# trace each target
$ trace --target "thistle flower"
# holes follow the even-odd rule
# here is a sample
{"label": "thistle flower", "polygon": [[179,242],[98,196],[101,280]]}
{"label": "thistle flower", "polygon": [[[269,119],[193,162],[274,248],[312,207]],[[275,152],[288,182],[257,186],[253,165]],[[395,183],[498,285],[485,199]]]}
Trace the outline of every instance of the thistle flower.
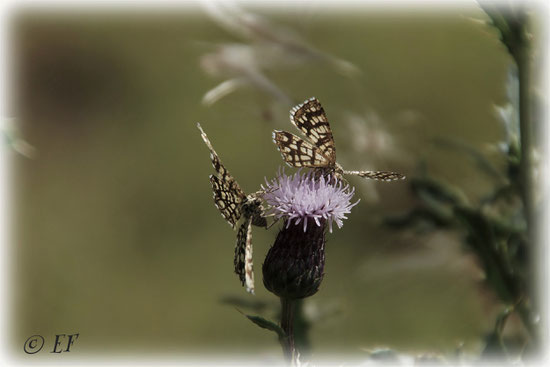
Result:
{"label": "thistle flower", "polygon": [[345,185],[339,180],[333,184],[334,180],[323,176],[316,178],[313,173],[303,174],[299,171],[293,175],[289,176],[282,172],[270,182],[266,181],[267,187],[262,187],[266,193],[264,199],[270,207],[267,214],[273,214],[276,219],[285,218],[286,222],[286,229],[290,226],[293,220],[295,225],[302,223],[304,233],[307,229],[308,223],[313,221],[320,228],[322,222],[328,222],[329,230],[332,234],[332,223],[336,222],[339,229],[343,226],[343,219],[347,219],[346,214],[350,213],[351,208],[357,204],[360,200],[352,204],[350,201],[354,194],[354,189],[349,190],[349,185]]}
{"label": "thistle flower", "polygon": [[303,174],[299,171],[293,175],[289,176],[282,172],[264,188],[264,199],[270,207],[267,214],[273,214],[276,219],[281,218],[285,221],[273,245],[269,250],[262,268],[264,285],[270,291],[283,299],[297,299],[311,296],[317,292],[324,275],[325,251],[325,231],[327,224],[331,233],[333,221],[340,228],[346,218],[345,214],[350,213],[351,208],[359,202],[351,203],[354,191],[340,181],[334,180],[330,177],[316,177],[313,173]]}

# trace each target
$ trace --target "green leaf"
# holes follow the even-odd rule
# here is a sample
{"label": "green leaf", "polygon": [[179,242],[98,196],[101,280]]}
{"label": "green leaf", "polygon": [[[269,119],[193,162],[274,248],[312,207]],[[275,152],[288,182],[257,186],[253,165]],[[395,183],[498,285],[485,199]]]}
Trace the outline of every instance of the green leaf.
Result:
{"label": "green leaf", "polygon": [[462,153],[469,156],[480,170],[480,171],[498,182],[505,182],[505,179],[500,171],[477,149],[472,145],[462,140],[450,137],[439,137],[434,139],[433,138],[433,143],[437,146],[441,148],[453,150],[459,153]]}
{"label": "green leaf", "polygon": [[508,307],[498,315],[493,331],[485,338],[486,345],[482,353],[483,355],[490,356],[496,354],[507,353],[507,349],[504,343],[503,338],[503,331],[507,320],[509,316],[513,310],[513,306]]}
{"label": "green leaf", "polygon": [[459,189],[451,185],[437,179],[429,177],[413,177],[410,181],[411,188],[416,194],[423,193],[430,196],[435,200],[444,203],[455,205],[466,205],[468,202],[466,195]]}
{"label": "green leaf", "polygon": [[264,319],[263,317],[257,316],[248,315],[244,315],[255,324],[262,328],[275,332],[278,336],[281,339],[286,337],[286,334],[281,327],[277,324],[269,320]]}

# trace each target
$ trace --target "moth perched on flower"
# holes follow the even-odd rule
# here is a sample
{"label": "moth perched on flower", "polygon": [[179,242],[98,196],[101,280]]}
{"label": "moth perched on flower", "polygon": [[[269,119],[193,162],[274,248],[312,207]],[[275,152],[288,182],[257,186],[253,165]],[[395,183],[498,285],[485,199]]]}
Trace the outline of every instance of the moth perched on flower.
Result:
{"label": "moth perched on flower", "polygon": [[210,175],[210,180],[213,192],[214,202],[224,219],[235,229],[239,223],[238,229],[234,260],[235,272],[248,292],[254,293],[254,283],[253,262],[252,255],[253,251],[251,239],[252,239],[252,225],[263,227],[267,227],[267,221],[264,215],[264,210],[261,197],[262,192],[258,192],[246,195],[235,180],[221,162],[211,143],[206,134],[198,122],[197,126],[201,132],[201,136],[209,149],[212,163],[217,175]]}
{"label": "moth perched on flower", "polygon": [[336,154],[333,136],[325,111],[317,99],[313,97],[290,110],[290,121],[306,136],[306,140],[286,131],[277,130],[273,131],[273,139],[286,163],[294,167],[308,167],[317,169],[325,175],[330,174],[340,180],[344,174],[356,175],[365,178],[385,181],[404,179],[404,175],[395,172],[379,171],[345,171],[342,166],[336,162]]}

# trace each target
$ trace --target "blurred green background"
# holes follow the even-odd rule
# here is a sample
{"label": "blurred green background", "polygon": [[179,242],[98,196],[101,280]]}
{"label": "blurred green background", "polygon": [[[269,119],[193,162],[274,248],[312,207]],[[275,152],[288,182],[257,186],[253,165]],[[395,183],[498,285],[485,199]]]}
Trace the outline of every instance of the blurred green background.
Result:
{"label": "blurred green background", "polygon": [[[269,232],[256,227],[253,238],[257,296],[246,295],[232,269],[235,233],[220,217],[212,201],[208,175],[213,173],[208,154],[195,125],[200,121],[226,166],[247,192],[256,191],[265,178],[273,177],[282,162],[270,136],[274,127],[294,131],[287,118],[289,106],[252,87],[240,89],[208,107],[200,102],[204,94],[225,78],[206,74],[199,61],[217,43],[243,42],[218,25],[200,7],[170,11],[129,12],[121,11],[56,12],[18,11],[12,19],[15,115],[23,138],[36,149],[32,159],[13,154],[13,250],[14,258],[13,347],[18,355],[27,336],[40,333],[49,343],[55,333],[81,333],[72,356],[147,353],[183,355],[241,354],[281,357],[275,336],[251,324],[235,309],[238,302],[241,310],[275,319],[279,300],[262,287],[261,264],[278,231],[275,225]],[[257,13],[299,34],[312,47],[352,63],[363,72],[346,77],[325,63],[309,62],[267,70],[268,78],[297,103],[314,95],[323,103],[334,132],[339,162],[349,169],[395,170],[413,176],[419,162],[424,161],[431,173],[462,188],[474,202],[491,184],[465,155],[432,144],[433,138],[453,136],[487,153],[496,165],[504,166],[493,147],[504,135],[492,105],[506,102],[505,83],[510,60],[492,28],[470,18],[486,19],[474,2],[470,7],[436,11],[318,10],[312,4],[300,10],[257,9]],[[460,234],[396,232],[379,225],[384,216],[407,210],[413,205],[406,182],[365,184],[359,178],[349,178],[362,202],[354,208],[343,228],[328,235],[326,275],[320,291],[305,303],[306,314],[316,320],[311,330],[312,353],[343,353],[361,356],[367,348],[386,346],[406,352],[424,351],[450,353],[459,348],[474,353],[481,349],[483,336],[493,327],[495,306],[492,294],[482,286],[476,260],[460,246]],[[354,128],[371,127],[373,118],[380,122],[372,134],[384,133],[392,143],[375,150],[354,151]],[[351,114],[365,117],[354,125],[345,123]]]}

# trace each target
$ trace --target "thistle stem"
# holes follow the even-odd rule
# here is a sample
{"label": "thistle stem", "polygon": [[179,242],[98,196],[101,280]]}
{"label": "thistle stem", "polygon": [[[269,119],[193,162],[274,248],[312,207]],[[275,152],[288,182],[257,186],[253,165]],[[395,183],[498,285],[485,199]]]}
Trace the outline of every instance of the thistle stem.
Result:
{"label": "thistle stem", "polygon": [[281,342],[286,361],[289,365],[294,366],[296,365],[297,357],[297,352],[295,347],[294,334],[294,312],[295,304],[294,300],[289,298],[281,297],[281,304],[282,308],[281,315],[281,327],[284,331],[286,335]]}
{"label": "thistle stem", "polygon": [[[520,165],[520,177],[521,193],[527,225],[527,236],[530,246],[534,247],[536,244],[535,228],[536,224],[533,194],[534,186],[532,173],[533,169],[532,153],[533,145],[533,125],[535,122],[531,113],[532,103],[531,44],[529,38],[528,21],[525,9],[521,9],[517,18],[516,28],[518,29],[517,42],[511,45],[511,53],[516,63],[518,71],[519,87],[519,109],[520,131],[521,160]],[[525,302],[521,302],[518,306],[518,311],[523,322],[530,333],[535,339],[535,344],[538,338],[537,331],[538,331],[533,323],[533,312]],[[528,293],[531,304],[537,305],[537,301],[533,299],[535,295],[529,288]],[[535,281],[536,277],[532,271],[528,276],[530,285]]]}
{"label": "thistle stem", "polygon": [[[535,188],[533,177],[533,166],[532,153],[534,144],[533,137],[533,127],[535,123],[541,123],[531,114],[532,107],[532,78],[530,54],[530,46],[526,40],[520,49],[516,57],[519,79],[519,101],[521,152],[520,174],[521,176],[521,190],[525,213],[527,226],[527,235],[532,251],[530,262],[535,263],[535,257],[542,251],[537,247],[537,241],[536,234],[538,233],[534,195]],[[540,341],[540,330],[537,326],[534,321],[536,311],[532,310],[530,305],[521,302],[518,307],[518,311],[525,325],[530,332],[534,339],[534,345]],[[540,282],[535,271],[536,266],[532,266],[528,275],[529,283],[532,286],[527,291],[531,305],[536,308],[540,301],[537,297],[534,284]]]}

